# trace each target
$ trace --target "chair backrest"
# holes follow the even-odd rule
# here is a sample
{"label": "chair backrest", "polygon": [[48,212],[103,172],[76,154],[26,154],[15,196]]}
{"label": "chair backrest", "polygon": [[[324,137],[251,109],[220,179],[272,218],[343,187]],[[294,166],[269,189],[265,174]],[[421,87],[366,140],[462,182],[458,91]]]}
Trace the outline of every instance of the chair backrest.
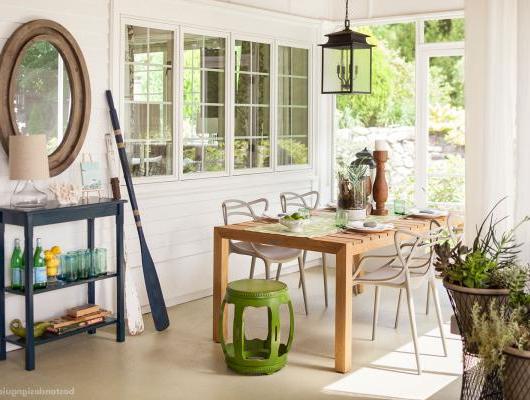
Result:
{"label": "chair backrest", "polygon": [[318,208],[320,195],[318,191],[310,191],[305,193],[300,194],[293,192],[284,192],[280,193],[280,200],[282,212],[287,213],[289,207],[295,207],[300,208],[302,207],[310,209],[314,209]]}
{"label": "chair backrest", "polygon": [[[413,269],[428,267],[423,270],[426,273],[433,268],[433,263],[435,255],[434,246],[451,238],[451,235],[446,228],[441,226],[436,220],[432,220],[430,224],[430,230],[422,234],[417,234],[409,231],[399,230],[395,232],[394,241],[398,259],[400,260],[406,274],[408,274],[410,268],[415,268]],[[419,257],[420,253],[428,254],[428,257]]]}
{"label": "chair backrest", "polygon": [[[261,198],[248,202],[240,200],[233,199],[227,200],[222,203],[222,207],[224,223],[227,226],[231,217],[236,216],[244,216],[249,217],[255,220],[259,219],[263,212],[268,211],[269,207],[269,203],[267,199],[263,198]],[[258,213],[255,209],[259,207],[263,207],[262,213]]]}

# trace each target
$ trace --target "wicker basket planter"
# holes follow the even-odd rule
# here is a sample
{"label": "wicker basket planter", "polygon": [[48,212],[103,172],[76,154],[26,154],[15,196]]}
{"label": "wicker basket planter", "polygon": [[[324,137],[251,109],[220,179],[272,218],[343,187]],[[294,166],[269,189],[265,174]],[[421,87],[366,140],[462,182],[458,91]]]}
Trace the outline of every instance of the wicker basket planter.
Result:
{"label": "wicker basket planter", "polygon": [[512,347],[508,347],[503,351],[506,357],[503,372],[503,384],[504,400],[527,400],[530,395],[530,351],[519,350]]}
{"label": "wicker basket planter", "polygon": [[[509,289],[483,289],[469,288],[457,285],[444,281],[443,283],[448,293],[461,335],[465,341],[470,335],[473,327],[472,316],[472,309],[474,304],[478,303],[483,310],[486,310],[494,299],[499,307],[505,306],[507,312],[509,311],[507,307],[509,296]],[[466,349],[470,352],[475,353],[470,349]]]}
{"label": "wicker basket planter", "polygon": [[[508,305],[509,293],[509,289],[476,289],[455,285],[445,281],[443,283],[447,291],[456,319],[462,338],[464,358],[461,400],[499,400],[503,399],[500,375],[498,369],[486,375],[481,365],[481,360],[478,356],[478,352],[476,347],[469,344],[468,340],[473,328],[472,314],[473,304],[478,303],[483,310],[487,310],[491,302],[495,300],[499,307]],[[508,307],[505,312],[509,312]]]}

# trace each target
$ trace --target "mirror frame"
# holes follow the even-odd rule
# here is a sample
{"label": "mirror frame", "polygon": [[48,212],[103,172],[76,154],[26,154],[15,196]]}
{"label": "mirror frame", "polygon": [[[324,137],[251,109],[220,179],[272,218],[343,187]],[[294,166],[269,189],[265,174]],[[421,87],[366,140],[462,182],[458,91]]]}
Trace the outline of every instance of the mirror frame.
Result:
{"label": "mirror frame", "polygon": [[6,42],[0,55],[0,122],[0,140],[7,155],[9,155],[9,136],[19,134],[12,100],[16,89],[16,76],[17,68],[22,60],[26,49],[37,41],[48,41],[55,47],[63,59],[68,74],[71,94],[71,108],[70,115],[63,140],[48,158],[50,172],[50,176],[57,176],[65,170],[73,163],[80,151],[85,139],[90,118],[91,102],[91,94],[89,76],[85,61],[80,48],[73,36],[62,25],[50,20],[38,19],[24,24],[15,31]]}

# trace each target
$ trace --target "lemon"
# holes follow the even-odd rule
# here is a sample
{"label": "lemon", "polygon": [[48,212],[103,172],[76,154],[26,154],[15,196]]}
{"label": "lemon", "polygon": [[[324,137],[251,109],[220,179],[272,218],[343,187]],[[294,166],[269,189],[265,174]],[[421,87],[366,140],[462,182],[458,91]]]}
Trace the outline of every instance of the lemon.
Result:
{"label": "lemon", "polygon": [[59,264],[59,261],[55,258],[54,258],[50,260],[46,263],[46,265],[48,269],[53,268],[58,268]]}
{"label": "lemon", "polygon": [[62,253],[62,251],[60,247],[58,246],[53,246],[51,249],[51,251],[54,255],[58,255]]}

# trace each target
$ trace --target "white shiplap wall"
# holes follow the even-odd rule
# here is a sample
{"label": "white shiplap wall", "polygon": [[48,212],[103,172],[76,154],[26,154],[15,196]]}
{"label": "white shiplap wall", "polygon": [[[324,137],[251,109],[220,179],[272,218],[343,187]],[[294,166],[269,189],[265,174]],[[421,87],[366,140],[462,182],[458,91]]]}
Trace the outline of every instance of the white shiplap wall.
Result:
{"label": "white shiplap wall", "polygon": [[[126,0],[77,0],[73,2],[65,0],[24,0],[2,0],[0,4],[0,45],[4,44],[7,39],[18,26],[33,19],[45,18],[54,20],[65,26],[78,41],[87,63],[92,91],[92,105],[90,125],[83,151],[89,152],[105,165],[105,149],[104,134],[110,130],[103,90],[111,87],[117,98],[119,87],[119,33],[123,16],[161,22],[177,27],[182,26],[203,27],[223,31],[313,45],[319,37],[319,24],[269,13],[255,12],[187,1],[152,0],[148,2]],[[166,301],[170,305],[207,295],[211,292],[212,266],[212,227],[222,222],[220,207],[222,200],[230,198],[252,199],[260,197],[269,197],[275,210],[279,208],[279,192],[287,190],[306,191],[316,187],[315,166],[308,170],[182,181],[144,182],[136,187],[144,228],[158,271]],[[66,307],[86,302],[85,292],[80,286],[66,290],[42,295],[36,298],[35,314],[36,320],[61,315]],[[45,246],[60,245],[65,251],[83,247],[86,241],[86,228],[84,223],[71,223],[36,229],[36,236],[44,239]],[[135,278],[143,307],[147,305],[140,263],[140,254],[132,215],[127,208],[126,232],[127,266]],[[7,204],[14,184],[8,180],[6,154],[0,149],[0,204]],[[111,248],[114,240],[113,220],[105,220],[96,222],[96,245]],[[114,307],[114,282],[106,281],[97,285],[97,301],[108,307]],[[24,317],[23,303],[19,297],[8,295],[6,302],[6,320]],[[235,256],[231,260],[231,278],[247,276],[249,260]],[[6,266],[8,263],[14,237],[22,237],[22,229],[7,226]],[[78,163],[74,163],[66,172],[54,179],[61,181],[80,181]],[[258,264],[257,273],[263,273],[262,267]],[[318,124],[315,111],[314,126]]]}

